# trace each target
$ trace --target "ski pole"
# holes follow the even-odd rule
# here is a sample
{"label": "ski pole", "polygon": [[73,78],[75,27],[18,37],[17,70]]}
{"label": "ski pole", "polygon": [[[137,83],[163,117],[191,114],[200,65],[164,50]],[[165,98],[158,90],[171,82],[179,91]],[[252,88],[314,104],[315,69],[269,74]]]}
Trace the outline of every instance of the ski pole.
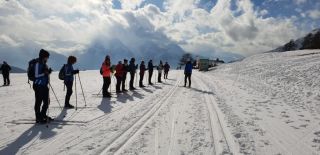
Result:
{"label": "ski pole", "polygon": [[101,92],[103,88],[101,88],[97,95],[98,97]]}
{"label": "ski pole", "polygon": [[75,110],[77,110],[77,88],[76,75],[74,75],[75,79],[74,77],[75,81],[75,92],[76,102],[76,106]]}
{"label": "ski pole", "polygon": [[55,97],[55,99],[56,99],[61,110],[62,112],[63,110],[63,109],[60,103],[54,90],[50,82],[49,85]]}
{"label": "ski pole", "polygon": [[[48,104],[47,115],[49,118],[49,114],[51,113],[49,113],[50,99],[50,93],[48,90]],[[47,129],[49,126],[49,120],[47,117],[46,124]]]}
{"label": "ski pole", "polygon": [[137,87],[137,73],[135,73],[135,87]]}
{"label": "ski pole", "polygon": [[81,88],[83,97],[85,102],[85,108],[87,105],[86,98],[85,97],[83,88],[81,80],[79,73],[78,72],[78,76]]}
{"label": "ski pole", "polygon": [[112,90],[111,87],[111,79],[113,75],[111,74],[109,88],[110,86],[110,94]]}

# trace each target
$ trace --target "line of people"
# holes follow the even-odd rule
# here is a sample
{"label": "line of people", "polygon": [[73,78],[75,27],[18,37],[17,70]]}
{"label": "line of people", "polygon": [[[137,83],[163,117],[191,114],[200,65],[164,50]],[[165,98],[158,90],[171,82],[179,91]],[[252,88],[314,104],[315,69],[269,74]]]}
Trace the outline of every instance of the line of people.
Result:
{"label": "line of people", "polygon": [[139,75],[140,76],[139,83],[139,87],[146,87],[143,83],[145,73],[147,70],[149,75],[148,77],[148,81],[149,85],[153,85],[152,81],[152,77],[155,67],[158,71],[158,83],[162,83],[161,77],[163,70],[165,75],[164,78],[167,79],[170,68],[170,65],[166,62],[164,66],[161,60],[159,66],[154,66],[152,61],[151,59],[148,63],[148,67],[146,67],[145,62],[141,60],[140,66],[137,65],[135,58],[131,58],[131,59],[128,65],[128,59],[124,59],[122,64],[122,61],[119,61],[117,65],[114,68],[111,64],[111,61],[110,56],[107,55],[104,61],[101,66],[100,71],[100,72],[103,77],[103,86],[102,91],[103,97],[110,98],[112,93],[108,92],[111,82],[111,77],[114,72],[115,72],[116,82],[116,93],[120,93],[128,91],[126,88],[126,85],[127,73],[130,73],[129,90],[135,90],[134,83],[137,72],[138,66],[140,70]]}
{"label": "line of people", "polygon": [[[30,61],[27,72],[28,80],[33,81],[33,85],[32,86],[35,93],[35,104],[34,108],[36,120],[36,123],[46,123],[53,120],[51,117],[47,116],[47,111],[50,103],[49,94],[49,86],[52,88],[50,84],[50,74],[52,73],[52,69],[48,67],[47,62],[50,56],[49,52],[45,50],[41,49],[39,53],[39,57]],[[135,77],[138,67],[135,63],[135,58],[131,58],[131,59],[128,65],[128,60],[124,59],[124,64],[120,60],[116,66],[112,66],[110,56],[106,56],[104,61],[101,66],[100,71],[103,78],[103,86],[102,91],[103,97],[111,98],[111,93],[107,91],[110,86],[112,74],[115,72],[115,76],[117,80],[116,87],[116,93],[127,92],[125,84],[127,77],[127,73],[130,73],[130,79],[129,90],[135,90],[134,83]],[[73,68],[73,65],[77,62],[77,58],[73,56],[69,56],[66,64],[64,64],[59,73],[59,79],[63,80],[64,84],[67,89],[65,97],[65,108],[74,108],[74,106],[70,104],[70,98],[73,92],[72,88],[74,81],[74,75],[79,74],[79,70]],[[141,61],[140,68],[140,74],[139,87],[145,87],[143,84],[144,75],[147,70],[149,74],[148,81],[150,85],[153,85],[152,80],[152,76],[155,67],[158,71],[158,82],[162,83],[161,78],[162,72],[164,69],[164,78],[167,79],[170,68],[170,65],[166,62],[164,66],[161,60],[159,66],[154,66],[152,60],[150,60],[147,69],[144,62],[145,61]]]}

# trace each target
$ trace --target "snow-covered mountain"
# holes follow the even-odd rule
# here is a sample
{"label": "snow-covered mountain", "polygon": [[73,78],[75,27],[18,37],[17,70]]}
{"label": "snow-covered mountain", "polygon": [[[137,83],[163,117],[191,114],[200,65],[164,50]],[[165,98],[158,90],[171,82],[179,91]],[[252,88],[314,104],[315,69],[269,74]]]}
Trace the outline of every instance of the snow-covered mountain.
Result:
{"label": "snow-covered mountain", "polygon": [[115,64],[119,61],[123,61],[124,58],[129,60],[133,57],[137,58],[136,59],[136,63],[140,63],[141,60],[148,61],[151,59],[157,64],[160,60],[167,61],[174,66],[177,65],[179,59],[185,52],[181,47],[175,44],[170,44],[156,43],[152,41],[146,42],[140,46],[135,51],[124,44],[121,40],[117,39],[113,39],[111,40],[96,40],[83,54],[79,55],[79,66],[84,69],[98,69],[100,66],[106,55],[110,55],[112,63]]}
{"label": "snow-covered mountain", "polygon": [[300,38],[296,40],[292,40],[284,45],[275,49],[269,52],[279,52],[292,51],[296,50],[311,49],[320,49],[320,28],[318,29],[316,29],[311,32],[304,37]]}
{"label": "snow-covered mountain", "polygon": [[[11,69],[10,73],[26,73],[26,70],[22,69],[21,68],[10,65]],[[1,67],[3,65],[1,64],[0,64]]]}

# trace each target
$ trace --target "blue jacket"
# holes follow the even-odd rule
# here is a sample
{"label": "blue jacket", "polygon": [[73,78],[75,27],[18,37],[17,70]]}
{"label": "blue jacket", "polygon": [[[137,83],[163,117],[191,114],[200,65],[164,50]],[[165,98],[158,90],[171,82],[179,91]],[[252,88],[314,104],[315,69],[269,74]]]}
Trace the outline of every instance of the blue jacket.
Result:
{"label": "blue jacket", "polygon": [[185,73],[192,73],[192,71],[193,65],[191,63],[187,63],[185,66],[184,74]]}
{"label": "blue jacket", "polygon": [[35,66],[35,77],[34,84],[40,86],[47,86],[49,82],[49,76],[43,72],[48,69],[48,66],[46,64],[39,61],[38,61]]}
{"label": "blue jacket", "polygon": [[73,83],[74,78],[73,74],[74,76],[74,70],[72,65],[70,64],[65,64],[65,73],[64,82],[65,84],[69,83]]}

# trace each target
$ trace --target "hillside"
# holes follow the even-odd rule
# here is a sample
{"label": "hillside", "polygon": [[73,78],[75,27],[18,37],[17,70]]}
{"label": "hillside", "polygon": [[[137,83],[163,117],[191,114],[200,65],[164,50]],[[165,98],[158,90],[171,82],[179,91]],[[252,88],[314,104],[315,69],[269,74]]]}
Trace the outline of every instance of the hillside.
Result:
{"label": "hillside", "polygon": [[311,32],[304,37],[300,38],[296,40],[292,40],[284,45],[275,49],[269,52],[279,52],[292,51],[296,50],[313,49],[320,49],[320,28],[318,29],[316,29]]}
{"label": "hillside", "polygon": [[[10,65],[11,69],[10,73],[26,73],[26,70],[13,66]],[[0,66],[2,65],[1,63]]]}

